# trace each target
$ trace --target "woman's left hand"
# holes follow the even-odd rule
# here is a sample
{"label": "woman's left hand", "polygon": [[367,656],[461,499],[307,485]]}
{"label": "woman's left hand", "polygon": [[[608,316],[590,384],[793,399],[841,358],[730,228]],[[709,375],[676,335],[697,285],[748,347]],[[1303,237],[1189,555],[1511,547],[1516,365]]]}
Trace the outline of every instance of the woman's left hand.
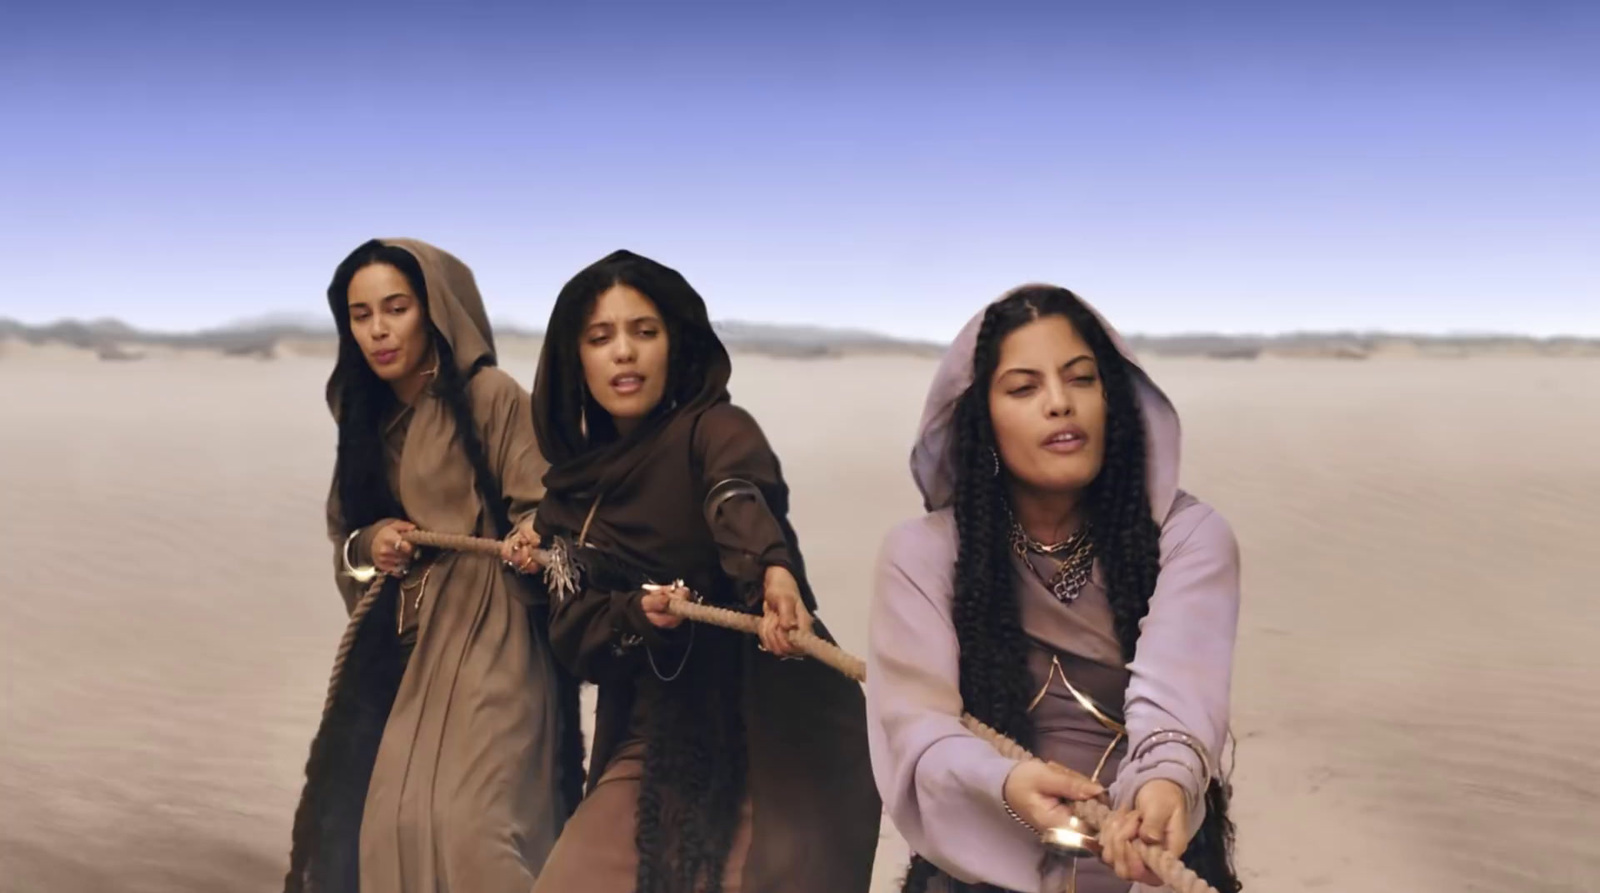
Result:
{"label": "woman's left hand", "polygon": [[646,585],[640,602],[640,606],[650,624],[656,628],[669,630],[674,629],[683,623],[684,618],[671,613],[669,607],[671,600],[693,601],[693,592],[679,583],[667,586]]}
{"label": "woman's left hand", "polygon": [[766,570],[763,587],[763,615],[758,636],[764,649],[780,657],[800,656],[801,652],[789,642],[788,633],[798,630],[808,633],[812,632],[812,619],[805,605],[796,580],[787,568],[774,565]]}
{"label": "woman's left hand", "polygon": [[1138,791],[1132,809],[1116,810],[1101,832],[1102,859],[1123,880],[1158,887],[1163,883],[1154,873],[1134,848],[1135,840],[1159,846],[1180,858],[1188,845],[1188,802],[1186,794],[1178,784],[1165,779],[1154,779],[1144,784]]}
{"label": "woman's left hand", "polygon": [[533,528],[532,516],[519,523],[501,544],[501,557],[506,564],[525,574],[530,574],[539,570],[540,565],[535,554],[539,543],[539,537]]}

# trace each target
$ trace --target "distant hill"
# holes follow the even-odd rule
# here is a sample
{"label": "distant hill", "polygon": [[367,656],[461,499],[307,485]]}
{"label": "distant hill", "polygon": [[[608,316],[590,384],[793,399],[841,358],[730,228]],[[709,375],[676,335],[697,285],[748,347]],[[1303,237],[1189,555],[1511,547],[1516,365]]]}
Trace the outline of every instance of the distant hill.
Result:
{"label": "distant hill", "polygon": [[190,333],[162,333],[137,330],[115,319],[86,322],[65,320],[43,325],[29,325],[6,319],[0,319],[0,339],[17,339],[30,344],[60,344],[97,351],[105,359],[132,358],[128,354],[129,347],[146,346],[216,350],[229,355],[253,355],[270,356],[278,343],[285,338],[332,338],[332,329],[312,330],[297,324],[244,324]]}
{"label": "distant hill", "polygon": [[269,330],[287,330],[308,333],[319,333],[330,336],[334,334],[335,328],[326,314],[295,312],[275,312],[237,320],[219,327],[212,331],[227,332],[243,332]]}
{"label": "distant hill", "polygon": [[[0,340],[11,338],[34,344],[56,343],[98,351],[109,359],[140,346],[217,350],[228,355],[272,355],[277,345],[285,341],[332,341],[335,337],[335,327],[319,318],[293,314],[275,314],[196,332],[167,333],[139,330],[113,319],[88,322],[68,320],[42,325],[29,325],[0,317]],[[790,357],[820,357],[854,353],[892,353],[935,356],[942,352],[944,345],[899,339],[871,332],[803,326],[792,326],[721,320],[712,324],[730,350]],[[516,338],[542,339],[542,331],[508,324],[495,323],[496,340]]]}
{"label": "distant hill", "polygon": [[1196,357],[1243,360],[1264,356],[1342,359],[1362,359],[1379,356],[1415,356],[1438,357],[1481,355],[1600,356],[1600,339],[1571,336],[1545,338],[1511,335],[1446,335],[1370,332],[1301,332],[1270,335],[1231,335],[1200,333],[1159,336],[1132,336],[1127,339],[1135,353],[1166,357]]}
{"label": "distant hill", "polygon": [[[1538,338],[1506,335],[1434,335],[1346,332],[1308,332],[1271,335],[1191,334],[1128,337],[1130,347],[1143,356],[1249,360],[1264,356],[1312,358],[1359,359],[1381,356],[1416,356],[1439,357],[1491,354],[1600,357],[1600,339],[1577,337]],[[285,341],[329,345],[335,337],[333,326],[321,317],[295,314],[273,314],[196,332],[168,333],[141,331],[115,319],[67,320],[35,326],[0,317],[0,341],[18,340],[31,344],[60,344],[96,351],[103,359],[137,359],[140,346],[213,350],[229,355],[271,357]],[[712,324],[731,351],[781,357],[816,358],[847,355],[878,354],[937,357],[947,345],[898,338],[868,331],[726,320]],[[541,331],[496,322],[496,339],[540,339]]]}
{"label": "distant hill", "polygon": [[869,353],[935,356],[942,354],[946,346],[938,343],[908,340],[866,331],[808,326],[770,324],[733,320],[713,322],[713,328],[730,350],[780,356],[807,357],[824,357],[847,353],[858,354]]}

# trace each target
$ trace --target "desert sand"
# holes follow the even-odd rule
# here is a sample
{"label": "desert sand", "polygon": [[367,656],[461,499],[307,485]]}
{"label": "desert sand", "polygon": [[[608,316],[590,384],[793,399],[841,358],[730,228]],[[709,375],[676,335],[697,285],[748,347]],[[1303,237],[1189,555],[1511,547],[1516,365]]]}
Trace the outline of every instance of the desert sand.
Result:
{"label": "desert sand", "polygon": [[[1362,362],[1264,357],[1255,361],[1157,360],[1150,369],[1178,403],[1187,427],[1184,484],[1229,517],[1243,546],[1245,601],[1234,680],[1239,858],[1248,891],[1584,891],[1600,889],[1600,636],[1594,553],[1585,527],[1600,499],[1600,362],[1592,359],[1381,357]],[[268,891],[282,884],[292,810],[343,620],[321,519],[335,435],[321,396],[328,360],[287,355],[271,361],[171,351],[130,363],[13,342],[0,352],[0,892],[9,893]],[[903,356],[804,361],[738,356],[732,390],[768,430],[794,491],[794,517],[828,621],[850,651],[863,651],[872,564],[882,533],[921,508],[905,464],[933,361]],[[891,891],[904,866],[904,849],[886,823],[875,891]],[[504,362],[520,381],[531,383],[534,355],[525,347]]]}

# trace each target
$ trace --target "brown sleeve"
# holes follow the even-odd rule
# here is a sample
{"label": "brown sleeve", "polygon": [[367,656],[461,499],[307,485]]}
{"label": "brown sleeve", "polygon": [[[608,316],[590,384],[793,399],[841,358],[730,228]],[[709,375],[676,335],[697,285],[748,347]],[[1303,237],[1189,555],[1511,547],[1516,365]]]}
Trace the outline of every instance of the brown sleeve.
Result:
{"label": "brown sleeve", "polygon": [[694,442],[702,477],[700,491],[705,500],[704,509],[723,571],[736,582],[748,605],[760,604],[766,568],[782,565],[801,578],[787,521],[788,493],[778,460],[753,417],[735,405],[723,404],[705,412],[695,431]]}
{"label": "brown sleeve", "polygon": [[554,654],[574,674],[587,681],[599,684],[630,677],[637,670],[645,647],[674,650],[681,641],[680,630],[664,631],[651,625],[640,606],[644,591],[614,592],[585,588],[553,604],[549,635]]}
{"label": "brown sleeve", "polygon": [[483,435],[490,465],[500,484],[509,520],[514,526],[536,511],[545,494],[543,477],[549,466],[537,447],[529,394],[508,374],[494,366],[481,370],[474,378],[475,406],[484,406],[478,412],[485,427]]}

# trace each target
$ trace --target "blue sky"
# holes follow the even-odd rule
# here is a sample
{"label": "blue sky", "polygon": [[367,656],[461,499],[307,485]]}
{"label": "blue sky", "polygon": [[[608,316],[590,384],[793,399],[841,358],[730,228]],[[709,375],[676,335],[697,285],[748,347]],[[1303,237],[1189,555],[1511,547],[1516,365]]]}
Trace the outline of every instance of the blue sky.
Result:
{"label": "blue sky", "polygon": [[1600,334],[1600,3],[887,3],[281,4],[14,2],[0,6],[0,314],[31,321],[112,315],[149,328],[192,329],[275,312],[325,313],[321,296],[336,261],[369,235],[414,235],[452,250],[475,268],[494,317],[539,326],[561,284],[584,264],[622,246],[682,269],[720,317],[862,327],[915,337],[946,338],[988,298],[1023,280],[1057,281],[1093,300],[1123,330],[1262,332],[1326,328]]}

